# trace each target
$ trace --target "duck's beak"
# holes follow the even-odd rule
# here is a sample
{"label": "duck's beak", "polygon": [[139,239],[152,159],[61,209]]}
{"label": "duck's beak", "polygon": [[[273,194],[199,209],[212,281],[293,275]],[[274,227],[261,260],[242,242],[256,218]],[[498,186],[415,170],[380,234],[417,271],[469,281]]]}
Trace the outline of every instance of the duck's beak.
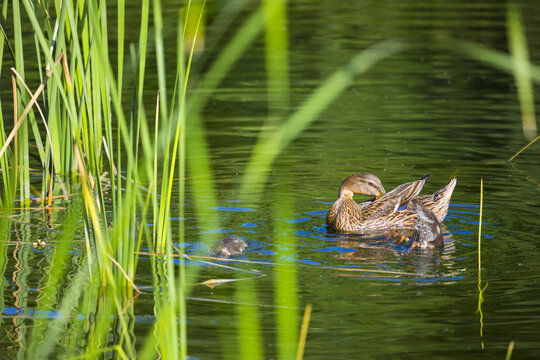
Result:
{"label": "duck's beak", "polygon": [[377,199],[381,198],[384,194],[385,193],[380,193],[374,197]]}

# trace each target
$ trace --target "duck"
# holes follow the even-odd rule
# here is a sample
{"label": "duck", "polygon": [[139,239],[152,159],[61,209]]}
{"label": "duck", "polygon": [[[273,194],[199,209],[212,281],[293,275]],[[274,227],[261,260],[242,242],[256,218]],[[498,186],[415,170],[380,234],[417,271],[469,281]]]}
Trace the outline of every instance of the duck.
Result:
{"label": "duck", "polygon": [[[452,178],[443,188],[430,195],[418,196],[425,182],[432,174],[428,174],[415,181],[402,184],[387,193],[378,177],[369,173],[357,173],[349,176],[343,180],[339,188],[338,198],[326,215],[326,224],[332,230],[343,233],[358,233],[363,234],[371,232],[378,232],[396,229],[413,229],[418,221],[418,216],[413,206],[409,206],[413,199],[422,205],[434,215],[438,222],[442,222],[446,216],[451,196],[457,182],[456,178]],[[370,196],[373,198],[358,204],[352,197],[357,194]]]}
{"label": "duck", "polygon": [[242,238],[235,236],[231,236],[222,239],[211,249],[210,254],[215,255],[227,257],[237,255],[242,253],[247,246],[247,244]]}
{"label": "duck", "polygon": [[426,208],[422,202],[417,198],[412,200],[412,205],[417,215],[418,220],[415,226],[414,232],[411,238],[412,242],[411,249],[417,248],[426,249],[435,249],[442,248],[444,244],[444,240],[440,222],[432,211]]}

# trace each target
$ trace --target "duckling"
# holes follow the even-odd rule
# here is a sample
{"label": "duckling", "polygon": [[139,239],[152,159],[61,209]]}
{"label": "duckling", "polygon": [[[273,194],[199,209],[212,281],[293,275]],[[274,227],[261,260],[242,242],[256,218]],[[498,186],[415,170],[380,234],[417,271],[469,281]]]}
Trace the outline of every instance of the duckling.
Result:
{"label": "duckling", "polygon": [[241,254],[247,246],[247,243],[242,239],[233,235],[232,237],[227,237],[222,239],[215,245],[211,251],[212,254],[229,257],[230,256]]}
{"label": "duckling", "polygon": [[[418,195],[430,174],[424,176],[418,180],[400,185],[386,194],[381,182],[375,175],[367,173],[359,173],[348,177],[340,184],[338,199],[332,206],[326,217],[326,222],[329,227],[340,232],[349,232],[362,233],[380,231],[399,228],[413,228],[418,220],[416,212],[408,207],[409,203]],[[432,195],[418,197],[419,201],[429,210],[433,213],[440,223],[446,215],[451,195],[456,184],[456,180],[454,177],[447,185]],[[352,199],[355,194],[373,196],[370,200],[358,204]],[[397,210],[403,206],[407,207],[402,210]]]}
{"label": "duckling", "polygon": [[434,213],[426,208],[419,198],[415,198],[411,204],[414,208],[416,212],[418,220],[415,226],[415,230],[411,238],[412,242],[411,248],[421,247],[422,248],[439,248],[444,245],[444,241],[440,223]]}

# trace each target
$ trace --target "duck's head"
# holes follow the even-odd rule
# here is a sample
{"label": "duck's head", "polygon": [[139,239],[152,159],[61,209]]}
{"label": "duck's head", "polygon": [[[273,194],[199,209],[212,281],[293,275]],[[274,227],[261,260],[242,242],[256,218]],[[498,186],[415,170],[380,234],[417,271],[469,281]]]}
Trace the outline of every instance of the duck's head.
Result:
{"label": "duck's head", "polygon": [[370,196],[377,198],[381,197],[382,195],[386,193],[382,184],[378,177],[372,174],[366,173],[358,173],[348,177],[341,183],[339,191],[339,197],[346,196],[351,198],[354,194],[358,194]]}

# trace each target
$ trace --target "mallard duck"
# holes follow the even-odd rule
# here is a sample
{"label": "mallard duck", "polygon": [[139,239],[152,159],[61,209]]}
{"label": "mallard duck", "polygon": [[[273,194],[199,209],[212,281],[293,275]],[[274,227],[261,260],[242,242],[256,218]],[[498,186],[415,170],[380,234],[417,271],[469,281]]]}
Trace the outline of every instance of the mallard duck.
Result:
{"label": "mallard duck", "polygon": [[[433,213],[440,223],[446,216],[451,195],[456,184],[455,177],[446,185],[434,194],[417,197],[425,182],[430,174],[424,176],[418,180],[400,185],[386,194],[381,182],[375,175],[367,173],[359,173],[348,177],[340,184],[338,199],[327,214],[326,221],[328,226],[339,232],[349,232],[362,233],[380,231],[385,231],[389,229],[404,228],[413,229],[417,222],[417,215],[413,208],[408,208],[409,203],[415,198],[424,206]],[[369,200],[358,204],[352,199],[356,193],[373,197]],[[405,206],[403,210],[398,209]]]}
{"label": "mallard duck", "polygon": [[422,202],[417,198],[412,200],[411,204],[417,215],[418,220],[415,226],[415,230],[411,238],[412,242],[411,248],[421,247],[422,248],[439,248],[444,245],[444,241],[440,222],[432,211],[426,208]]}

